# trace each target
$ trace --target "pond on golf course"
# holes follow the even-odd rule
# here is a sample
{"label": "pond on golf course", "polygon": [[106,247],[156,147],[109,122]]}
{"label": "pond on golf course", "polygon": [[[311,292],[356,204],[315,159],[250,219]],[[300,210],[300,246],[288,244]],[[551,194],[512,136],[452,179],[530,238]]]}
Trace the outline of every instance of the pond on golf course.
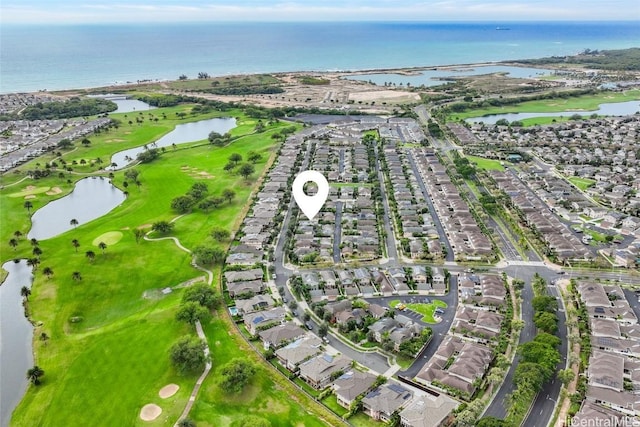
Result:
{"label": "pond on golf course", "polygon": [[51,202],[36,211],[31,217],[32,225],[27,237],[42,240],[54,237],[75,227],[71,223],[71,219],[77,219],[78,226],[103,216],[121,204],[127,198],[123,192],[111,184],[108,179],[101,177],[89,177],[77,182],[73,191],[67,195]]}
{"label": "pond on golf course", "polygon": [[33,326],[24,315],[21,291],[23,285],[30,289],[33,277],[31,267],[27,266],[26,259],[18,262],[8,261],[1,267],[9,273],[5,280],[0,286],[0,390],[3,390],[0,394],[0,427],[7,427],[13,411],[22,398],[28,386],[28,381],[26,375],[27,371],[34,365],[32,348]]}
{"label": "pond on golf course", "polygon": [[[147,144],[147,148],[159,148],[207,139],[210,132],[214,131],[220,134],[224,134],[236,127],[236,118],[225,117],[227,118],[217,118],[176,125],[175,129],[154,142]],[[106,169],[116,170],[123,168],[136,159],[137,155],[145,150],[145,146],[140,146],[115,153],[112,157],[110,163],[117,165]]]}
{"label": "pond on golf course", "polygon": [[631,115],[640,112],[640,101],[625,101],[627,102],[609,103],[600,104],[598,109],[589,111],[583,110],[556,112],[508,113],[483,116],[465,119],[467,123],[481,122],[485,124],[495,124],[498,120],[505,119],[510,122],[531,118],[542,117],[570,117],[576,114],[586,118],[594,114],[601,116],[622,116]]}

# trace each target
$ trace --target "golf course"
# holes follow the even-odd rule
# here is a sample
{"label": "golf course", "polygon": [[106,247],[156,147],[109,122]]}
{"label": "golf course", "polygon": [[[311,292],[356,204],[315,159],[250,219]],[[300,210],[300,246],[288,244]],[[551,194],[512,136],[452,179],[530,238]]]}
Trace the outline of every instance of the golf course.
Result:
{"label": "golf course", "polygon": [[[120,125],[90,136],[90,145],[75,140],[70,147],[56,149],[0,177],[1,260],[31,258],[35,277],[27,308],[35,327],[33,344],[36,363],[44,372],[39,386],[31,385],[12,417],[11,426],[62,425],[110,426],[143,425],[147,426],[174,425],[183,410],[200,373],[180,375],[170,363],[169,350],[184,335],[196,336],[193,327],[175,318],[187,282],[205,275],[191,266],[192,256],[178,247],[173,240],[154,241],[143,238],[174,237],[188,250],[202,245],[227,249],[231,241],[215,241],[210,235],[213,228],[236,231],[262,176],[275,157],[282,129],[298,125],[263,118],[263,125],[240,109],[192,113],[192,103],[143,112],[110,114]],[[211,353],[213,369],[205,381],[190,416],[201,426],[241,426],[246,416],[267,420],[275,425],[322,426],[331,416],[325,408],[298,392],[250,349],[221,310],[214,311],[211,321],[203,325]],[[42,206],[71,192],[76,182],[88,176],[101,176],[126,193],[126,200],[103,217],[76,226],[50,239],[34,242],[27,239],[31,216]],[[165,148],[152,162],[138,164],[116,171],[104,170],[114,152],[151,143],[181,124],[216,117],[234,117],[237,123],[225,145],[211,145],[207,139]],[[235,357],[243,357],[255,364],[256,373],[242,394],[230,394],[219,388],[220,367]],[[205,183],[208,197],[220,197],[224,190],[234,190],[234,197],[207,211],[198,207],[181,214],[171,209],[172,200],[187,193],[194,183]],[[249,152],[260,154],[249,177],[224,168],[232,154],[239,154],[246,164]],[[146,404],[156,404],[162,411],[153,421],[142,421],[141,410]],[[166,234],[151,230],[153,223],[171,222],[174,228]],[[163,398],[157,393],[167,385],[178,385],[176,394]],[[218,291],[220,266],[214,266],[212,286]],[[27,171],[48,170],[49,175],[34,180]],[[138,172],[132,180],[131,169]]]}

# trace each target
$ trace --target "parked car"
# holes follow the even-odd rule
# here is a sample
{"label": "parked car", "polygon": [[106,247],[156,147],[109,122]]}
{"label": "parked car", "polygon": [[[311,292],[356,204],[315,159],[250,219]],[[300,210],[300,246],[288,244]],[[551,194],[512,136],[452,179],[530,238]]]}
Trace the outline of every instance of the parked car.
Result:
{"label": "parked car", "polygon": [[305,327],[309,330],[313,330],[313,324],[310,322],[306,322],[305,325]]}

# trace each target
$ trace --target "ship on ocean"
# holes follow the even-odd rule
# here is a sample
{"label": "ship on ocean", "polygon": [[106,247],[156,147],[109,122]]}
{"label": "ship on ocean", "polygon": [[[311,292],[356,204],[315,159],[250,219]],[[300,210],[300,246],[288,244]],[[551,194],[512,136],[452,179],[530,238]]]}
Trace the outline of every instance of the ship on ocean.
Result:
{"label": "ship on ocean", "polygon": [[498,26],[497,28],[496,26],[496,30],[500,31],[504,31],[509,30],[511,29],[507,27],[502,27]]}

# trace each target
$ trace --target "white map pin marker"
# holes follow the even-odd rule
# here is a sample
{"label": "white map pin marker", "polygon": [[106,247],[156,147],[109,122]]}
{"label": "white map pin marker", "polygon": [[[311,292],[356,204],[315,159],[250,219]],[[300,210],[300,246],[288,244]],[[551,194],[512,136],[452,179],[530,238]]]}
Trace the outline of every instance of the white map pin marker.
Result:
{"label": "white map pin marker", "polygon": [[[292,190],[293,196],[298,206],[309,220],[313,219],[321,209],[328,197],[329,191],[329,184],[325,177],[320,172],[311,170],[306,170],[297,175],[292,185]],[[308,182],[312,182],[316,184],[318,189],[316,195],[308,196],[304,191],[304,185]]]}

